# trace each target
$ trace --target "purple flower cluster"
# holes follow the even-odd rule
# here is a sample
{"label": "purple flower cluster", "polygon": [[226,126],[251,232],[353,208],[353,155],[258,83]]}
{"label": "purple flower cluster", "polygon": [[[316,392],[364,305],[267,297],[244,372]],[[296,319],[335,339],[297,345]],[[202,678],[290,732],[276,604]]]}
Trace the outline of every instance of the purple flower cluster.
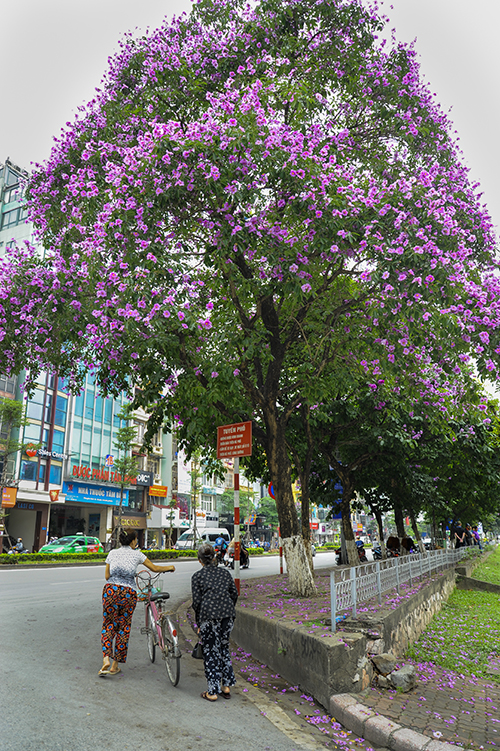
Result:
{"label": "purple flower cluster", "polygon": [[[393,365],[419,382],[419,398],[444,411],[459,399],[463,386],[459,376],[475,363],[480,372],[496,377],[500,347],[499,279],[491,224],[451,136],[451,125],[420,78],[415,52],[411,47],[383,45],[378,38],[381,18],[356,0],[320,0],[312,5],[286,0],[281,17],[262,6],[242,9],[236,0],[213,0],[138,40],[125,37],[100,90],[58,140],[47,163],[37,168],[28,190],[30,216],[45,252],[43,261],[33,247],[15,248],[0,266],[0,339],[3,343],[2,371],[59,366],[71,382],[78,382],[83,367],[93,365],[104,389],[122,388],[130,377],[139,383],[152,359],[163,376],[160,392],[175,394],[181,368],[210,390],[235,379],[249,385],[248,363],[257,346],[266,363],[272,361],[273,331],[265,312],[272,300],[285,334],[300,336],[310,321],[323,320],[326,348],[358,331],[373,351],[364,365],[369,389],[381,393],[377,408],[384,409],[384,372]],[[350,342],[345,361],[365,359]],[[220,366],[221,332],[224,340],[224,368]]]}

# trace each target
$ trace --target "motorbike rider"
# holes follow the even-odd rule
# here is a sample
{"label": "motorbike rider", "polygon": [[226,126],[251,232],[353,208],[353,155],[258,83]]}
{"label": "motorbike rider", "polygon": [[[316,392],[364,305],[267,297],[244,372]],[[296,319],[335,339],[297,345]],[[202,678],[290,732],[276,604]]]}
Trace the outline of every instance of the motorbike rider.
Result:
{"label": "motorbike rider", "polygon": [[[242,568],[247,567],[249,563],[249,554],[247,548],[242,540],[240,543],[240,563]],[[234,536],[228,546],[227,552],[229,557],[234,556],[235,545],[235,541]]]}
{"label": "motorbike rider", "polygon": [[221,536],[216,538],[214,544],[214,548],[216,553],[216,557],[219,564],[224,562],[224,558],[228,549],[229,545],[227,541]]}
{"label": "motorbike rider", "polygon": [[27,552],[25,548],[21,537],[18,537],[16,544],[10,549],[15,553],[20,553]]}

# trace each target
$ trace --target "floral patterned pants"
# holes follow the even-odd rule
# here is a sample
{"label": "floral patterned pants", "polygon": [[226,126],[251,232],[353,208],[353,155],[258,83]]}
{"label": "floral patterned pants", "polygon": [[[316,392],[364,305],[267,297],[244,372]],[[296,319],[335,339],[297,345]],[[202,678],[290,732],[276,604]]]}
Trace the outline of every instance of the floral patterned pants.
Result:
{"label": "floral patterned pants", "polygon": [[[132,618],[137,602],[137,594],[132,588],[120,585],[106,584],[103,590],[102,598],[103,602],[103,625],[101,635],[102,650],[104,654],[120,663],[125,663],[127,655],[128,643],[130,635]],[[113,641],[115,642],[113,654]]]}
{"label": "floral patterned pants", "polygon": [[200,625],[200,632],[203,654],[205,674],[207,681],[208,693],[213,695],[221,692],[221,685],[229,687],[235,685],[236,681],[232,666],[229,648],[229,641],[234,622],[233,618],[225,618],[217,621],[203,621]]}

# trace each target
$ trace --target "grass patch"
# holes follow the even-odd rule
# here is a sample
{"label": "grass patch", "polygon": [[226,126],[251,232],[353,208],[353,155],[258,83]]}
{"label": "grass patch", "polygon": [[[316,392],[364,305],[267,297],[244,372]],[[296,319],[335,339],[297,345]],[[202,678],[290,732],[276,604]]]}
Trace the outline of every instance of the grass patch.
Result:
{"label": "grass patch", "polygon": [[500,600],[497,594],[485,592],[461,590],[456,589],[419,639],[407,652],[407,656],[418,662],[431,662],[452,671],[470,674],[500,683],[500,676],[493,676],[486,671],[492,660],[500,658]]}
{"label": "grass patch", "polygon": [[494,551],[487,559],[484,563],[482,563],[474,569],[472,576],[477,579],[487,582],[500,585],[500,545]]}

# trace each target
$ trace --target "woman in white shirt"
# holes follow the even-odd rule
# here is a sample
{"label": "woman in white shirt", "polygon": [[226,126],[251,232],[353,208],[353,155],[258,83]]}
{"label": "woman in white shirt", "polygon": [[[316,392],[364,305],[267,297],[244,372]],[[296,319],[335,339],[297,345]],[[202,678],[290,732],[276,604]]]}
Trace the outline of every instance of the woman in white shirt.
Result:
{"label": "woman in white shirt", "polygon": [[103,625],[101,635],[103,658],[102,669],[97,673],[101,676],[115,675],[121,672],[120,663],[125,663],[126,659],[131,626],[132,616],[137,603],[137,594],[135,582],[135,576],[138,565],[142,564],[155,573],[171,572],[175,571],[174,565],[160,566],[153,563],[141,551],[136,549],[138,544],[137,535],[135,531],[126,532],[122,531],[119,538],[121,547],[110,551],[106,559],[105,577],[107,581],[104,587],[102,596],[103,602]]}

